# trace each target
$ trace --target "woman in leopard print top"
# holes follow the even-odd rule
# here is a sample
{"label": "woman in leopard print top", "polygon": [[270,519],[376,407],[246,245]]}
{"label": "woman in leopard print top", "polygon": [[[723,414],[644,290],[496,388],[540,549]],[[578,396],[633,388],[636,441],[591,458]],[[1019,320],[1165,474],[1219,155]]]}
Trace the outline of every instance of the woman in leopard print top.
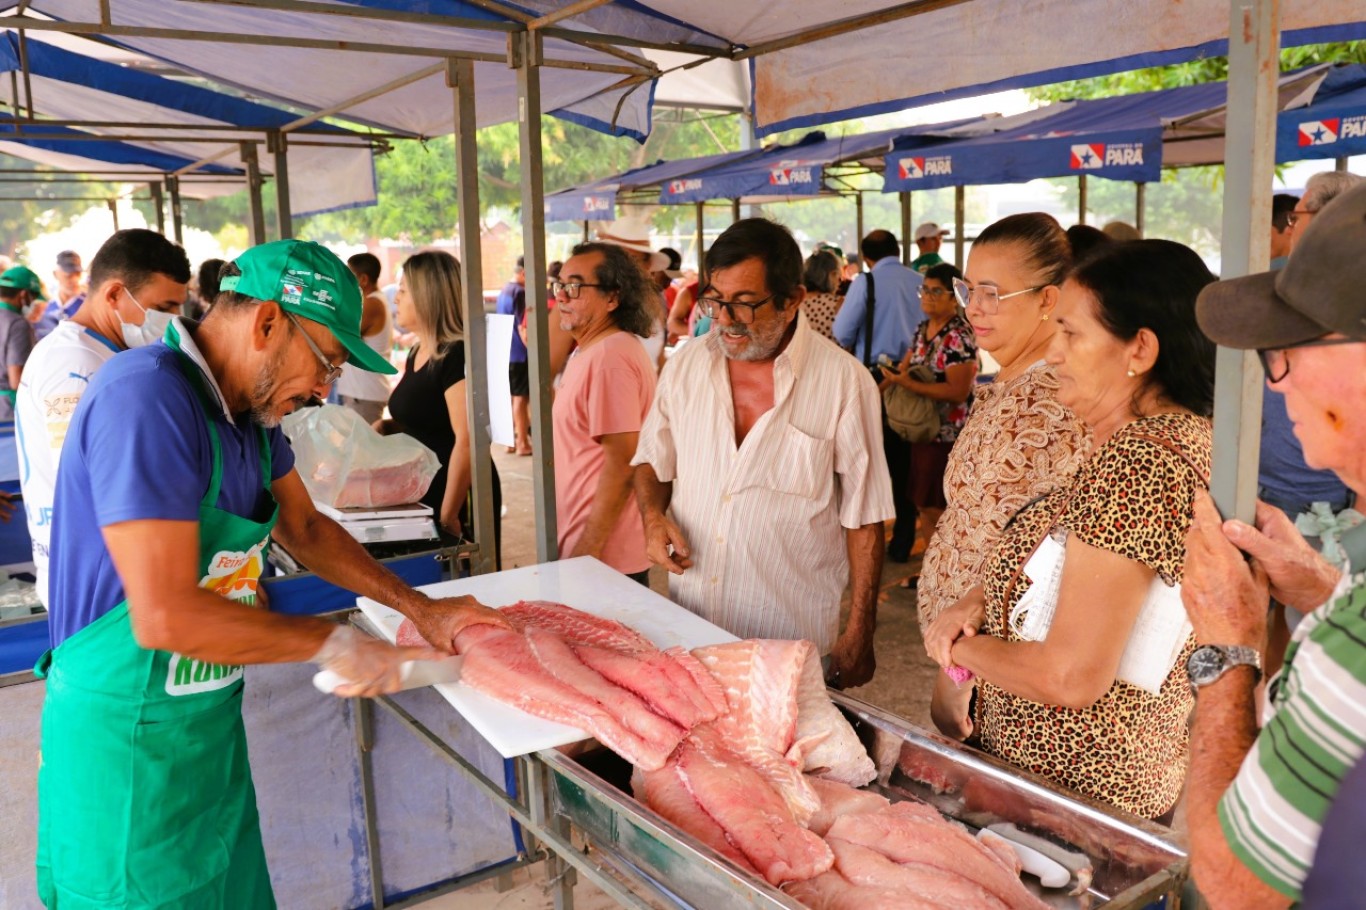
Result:
{"label": "woman in leopard print top", "polygon": [[[955,665],[976,675],[977,699],[971,703],[971,686],[956,687],[946,676],[937,685],[931,714],[942,731],[963,738],[975,735],[984,749],[1054,782],[1138,815],[1158,819],[1173,808],[1183,784],[1188,756],[1187,720],[1194,703],[1183,670],[1193,640],[1175,641],[1175,660],[1156,656],[1154,692],[1118,678],[1120,663],[1154,578],[1169,586],[1181,582],[1194,493],[1207,484],[1210,458],[1214,347],[1195,324],[1194,306],[1199,290],[1214,279],[1193,250],[1167,241],[1139,241],[1105,247],[1079,265],[1063,286],[1056,315],[1060,328],[1046,358],[1059,379],[1058,398],[1090,426],[1095,449],[1069,486],[1025,505],[1008,524],[976,587],[937,619],[927,634],[926,648],[946,669]],[[1048,537],[1061,545],[1060,575],[1037,569],[1033,580],[1022,569]],[[1050,625],[1030,630],[1029,615],[1055,604]],[[1032,584],[1042,588],[1022,606]]]}

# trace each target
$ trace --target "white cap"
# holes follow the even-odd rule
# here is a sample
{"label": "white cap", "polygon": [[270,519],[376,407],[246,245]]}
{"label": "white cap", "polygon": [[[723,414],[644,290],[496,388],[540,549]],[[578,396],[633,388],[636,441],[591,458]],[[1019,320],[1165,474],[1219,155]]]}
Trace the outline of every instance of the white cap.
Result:
{"label": "white cap", "polygon": [[946,229],[942,229],[935,223],[929,221],[918,226],[915,231],[913,239],[916,243],[926,238],[947,236],[950,232]]}
{"label": "white cap", "polygon": [[637,215],[626,215],[597,230],[597,237],[599,241],[616,245],[628,250],[649,254],[651,259],[647,269],[652,272],[663,271],[669,267],[670,263],[668,256],[653,249],[650,243],[650,226],[646,219]]}

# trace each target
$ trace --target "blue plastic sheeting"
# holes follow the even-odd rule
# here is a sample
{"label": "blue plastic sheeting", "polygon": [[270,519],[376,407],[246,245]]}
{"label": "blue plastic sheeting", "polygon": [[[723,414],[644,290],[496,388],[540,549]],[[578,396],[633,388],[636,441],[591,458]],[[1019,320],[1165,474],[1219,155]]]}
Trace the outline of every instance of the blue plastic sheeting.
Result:
{"label": "blue plastic sheeting", "polygon": [[1306,107],[1281,113],[1278,117],[1277,130],[1276,161],[1282,163],[1302,160],[1344,157],[1366,153],[1366,66],[1354,66],[1336,69],[1330,72],[1315,94],[1313,102]]}
{"label": "blue plastic sheeting", "polygon": [[[81,138],[30,139],[25,137],[19,129],[41,130],[44,135],[84,137],[92,134],[83,131],[46,124],[26,124],[18,129],[12,117],[0,113],[0,143],[21,143],[25,146],[85,159],[91,163],[91,169],[98,169],[99,163],[138,166],[170,173],[193,164],[192,160],[140,147],[126,142]],[[237,169],[210,163],[198,169],[197,173],[240,176],[244,173]]]}
{"label": "blue plastic sheeting", "polygon": [[583,221],[587,220],[608,221],[615,219],[615,203],[618,189],[631,184],[635,176],[665,162],[660,162],[627,171],[621,174],[545,195],[545,215],[547,221]]}

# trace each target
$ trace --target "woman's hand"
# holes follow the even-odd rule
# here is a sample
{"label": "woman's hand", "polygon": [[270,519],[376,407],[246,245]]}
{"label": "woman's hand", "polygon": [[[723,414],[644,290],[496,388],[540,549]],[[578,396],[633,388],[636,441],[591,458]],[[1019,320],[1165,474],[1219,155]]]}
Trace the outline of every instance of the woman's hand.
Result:
{"label": "woman's hand", "polygon": [[440,527],[459,539],[463,537],[463,524],[460,518],[458,505],[452,506],[443,505],[439,518]]}
{"label": "woman's hand", "polygon": [[961,638],[975,636],[985,621],[985,597],[979,584],[970,590],[952,606],[946,609],[932,621],[924,636],[924,641],[927,654],[942,667],[947,668],[953,664],[951,653],[953,645]]}
{"label": "woman's hand", "polygon": [[931,718],[937,728],[945,735],[961,741],[971,736],[974,730],[974,724],[969,712],[974,685],[957,686],[946,674],[940,673],[936,681],[930,708]]}

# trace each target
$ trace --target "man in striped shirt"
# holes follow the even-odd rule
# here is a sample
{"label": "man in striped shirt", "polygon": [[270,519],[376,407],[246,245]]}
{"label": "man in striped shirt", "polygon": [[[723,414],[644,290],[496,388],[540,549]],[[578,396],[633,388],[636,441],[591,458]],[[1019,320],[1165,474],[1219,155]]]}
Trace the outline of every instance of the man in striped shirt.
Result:
{"label": "man in striped shirt", "polygon": [[[677,603],[741,637],[811,640],[828,662],[827,676],[833,685],[859,686],[872,677],[876,598],[881,574],[883,522],[894,517],[889,476],[882,452],[880,400],[873,380],[860,363],[813,330],[799,310],[803,298],[801,253],[790,233],[778,224],[757,218],[735,222],[706,253],[706,278],[697,303],[714,328],[672,357],[663,372],[634,457],[636,493],[643,517],[649,558],[670,571],[670,595]],[[842,633],[839,629],[840,602],[847,584],[851,590],[851,617]]]}
{"label": "man in striped shirt", "polygon": [[[1347,568],[1343,573],[1312,550],[1281,511],[1259,502],[1256,529],[1238,521],[1221,522],[1210,497],[1199,496],[1189,536],[1182,595],[1199,643],[1187,667],[1198,692],[1187,793],[1192,873],[1212,908],[1281,909],[1300,901],[1325,816],[1344,777],[1366,750],[1366,525],[1342,535]],[[1284,269],[1207,286],[1197,303],[1201,329],[1222,345],[1259,351],[1271,389],[1282,395],[1309,466],[1332,469],[1358,496],[1366,492],[1366,375],[1366,256],[1366,185],[1344,195],[1317,215]],[[1295,630],[1281,671],[1269,684],[1266,722],[1258,731],[1254,691],[1260,673],[1255,649],[1265,646],[1267,595],[1308,615]]]}

